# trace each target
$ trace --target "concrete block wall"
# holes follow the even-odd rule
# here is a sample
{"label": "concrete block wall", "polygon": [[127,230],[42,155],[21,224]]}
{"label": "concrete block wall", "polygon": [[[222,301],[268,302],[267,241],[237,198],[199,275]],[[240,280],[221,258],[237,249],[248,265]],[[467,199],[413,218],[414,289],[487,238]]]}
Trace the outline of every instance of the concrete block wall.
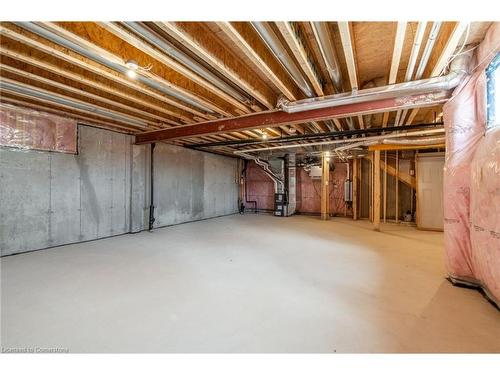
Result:
{"label": "concrete block wall", "polygon": [[[79,126],[79,155],[35,151],[27,151],[0,147],[0,252],[2,256],[143,230],[147,228],[149,215],[150,145],[135,146],[131,136],[85,126]],[[159,143],[155,152],[155,188],[157,212],[156,226],[169,225],[237,212],[238,187],[236,177],[238,160]]]}

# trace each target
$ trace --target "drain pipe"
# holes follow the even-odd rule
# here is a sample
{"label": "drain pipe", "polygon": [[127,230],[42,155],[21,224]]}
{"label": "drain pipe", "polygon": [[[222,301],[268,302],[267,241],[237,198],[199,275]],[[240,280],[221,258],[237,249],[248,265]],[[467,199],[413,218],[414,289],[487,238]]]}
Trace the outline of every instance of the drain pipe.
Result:
{"label": "drain pipe", "polygon": [[265,22],[251,22],[252,25],[257,32],[291,76],[294,81],[305,95],[310,98],[315,96],[311,87],[300,71],[287,51],[269,24]]}
{"label": "drain pipe", "polygon": [[150,154],[150,200],[149,221],[149,231],[152,233],[155,220],[154,214],[154,210],[155,206],[154,205],[154,155],[155,143],[151,143]]}
{"label": "drain pipe", "polygon": [[288,113],[293,113],[316,109],[336,107],[341,105],[370,102],[375,100],[390,99],[398,98],[403,101],[410,100],[409,96],[422,94],[432,97],[433,93],[450,91],[456,87],[465,77],[468,73],[468,68],[472,55],[470,51],[468,53],[457,56],[451,64],[450,71],[447,75],[425,79],[371,88],[360,90],[356,92],[331,95],[319,98],[312,98],[289,102],[285,100],[280,100],[279,105],[280,109]]}
{"label": "drain pipe", "polygon": [[244,202],[249,203],[253,203],[254,205],[254,213],[257,213],[258,210],[257,205],[257,201],[255,200],[251,200],[253,201],[248,200],[248,192],[247,185],[248,187],[247,178],[247,169],[249,160],[248,159],[244,159],[244,167],[241,175],[243,179],[244,187]]}

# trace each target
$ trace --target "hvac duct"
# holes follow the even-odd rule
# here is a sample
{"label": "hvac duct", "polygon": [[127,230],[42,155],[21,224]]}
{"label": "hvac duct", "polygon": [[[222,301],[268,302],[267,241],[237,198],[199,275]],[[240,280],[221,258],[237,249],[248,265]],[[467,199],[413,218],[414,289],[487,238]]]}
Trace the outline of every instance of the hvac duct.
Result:
{"label": "hvac duct", "polygon": [[279,105],[280,109],[286,112],[291,113],[350,104],[368,102],[375,100],[401,98],[403,101],[405,97],[412,95],[427,94],[451,90],[456,87],[468,73],[468,68],[471,57],[471,52],[457,56],[453,61],[450,68],[450,72],[444,76],[390,85],[360,90],[355,93],[348,93],[332,95],[318,98],[305,99],[293,102],[280,101]]}
{"label": "hvac duct", "polygon": [[429,59],[437,37],[441,27],[441,22],[434,22],[427,40],[427,42],[420,61],[415,77],[417,80],[421,78],[426,67]]}
{"label": "hvac duct", "polygon": [[319,43],[319,48],[327,69],[329,75],[331,79],[335,89],[337,93],[342,93],[342,76],[339,62],[328,31],[328,27],[326,22],[310,22],[315,36]]}
{"label": "hvac duct", "polygon": [[251,22],[253,27],[278,59],[289,73],[297,85],[307,97],[313,97],[314,93],[311,87],[300,71],[287,51],[269,24],[264,22]]}
{"label": "hvac duct", "polygon": [[126,115],[107,111],[89,104],[64,98],[44,92],[32,87],[28,87],[14,82],[8,82],[4,77],[0,83],[0,86],[4,91],[36,98],[57,104],[67,106],[79,110],[81,110],[93,113],[115,120],[144,128],[148,127],[147,123],[135,119]]}
{"label": "hvac duct", "polygon": [[[113,61],[111,61],[95,52],[81,46],[43,27],[32,22],[14,22],[17,26],[36,34],[52,42],[62,46],[103,65],[122,74],[127,74],[128,68],[123,64]],[[214,113],[211,109],[205,107],[194,100],[170,88],[160,84],[149,78],[138,74],[136,80],[165,94],[189,104],[208,113]]]}
{"label": "hvac duct", "polygon": [[[444,128],[439,128],[437,129],[432,129],[417,131],[402,131],[398,133],[375,136],[370,137],[366,137],[360,142],[359,138],[339,139],[329,141],[315,142],[303,144],[299,144],[285,145],[270,147],[258,148],[242,150],[237,150],[233,153],[242,155],[249,152],[254,152],[271,151],[281,149],[297,148],[307,146],[323,146],[333,144],[339,144],[356,142],[359,143],[357,146],[364,145],[369,142],[376,141],[375,144],[385,139],[404,137],[415,136],[444,133]],[[254,155],[249,157],[254,158]]]}
{"label": "hvac duct", "polygon": [[123,22],[127,27],[139,35],[144,39],[161,50],[164,53],[168,55],[187,67],[220,89],[243,103],[249,103],[249,99],[244,96],[213,73],[198,63],[193,60],[187,55],[176,48],[176,47],[166,40],[160,37],[140,24],[139,22]]}

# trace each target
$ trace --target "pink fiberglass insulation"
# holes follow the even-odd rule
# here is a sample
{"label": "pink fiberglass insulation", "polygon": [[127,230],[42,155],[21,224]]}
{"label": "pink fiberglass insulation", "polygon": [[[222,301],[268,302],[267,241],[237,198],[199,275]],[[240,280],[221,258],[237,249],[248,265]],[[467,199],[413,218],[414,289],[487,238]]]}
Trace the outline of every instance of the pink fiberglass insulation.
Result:
{"label": "pink fiberglass insulation", "polygon": [[500,300],[500,127],[487,131],[480,143],[471,165],[471,227],[472,265],[474,277],[498,304]]}
{"label": "pink fiberglass insulation", "polygon": [[[478,284],[488,289],[499,299],[498,290],[499,277],[498,268],[498,240],[491,237],[487,242],[485,236],[474,230],[474,223],[480,222],[477,228],[497,228],[498,222],[496,214],[489,213],[483,218],[479,218],[480,205],[485,203],[484,199],[488,199],[491,205],[490,210],[498,210],[498,205],[495,206],[493,192],[498,195],[499,186],[497,162],[496,173],[489,177],[489,187],[475,180],[478,175],[478,158],[484,163],[492,164],[485,173],[493,173],[495,169],[493,159],[499,155],[486,151],[484,147],[491,147],[495,141],[490,137],[497,137],[495,131],[485,137],[486,123],[486,76],[485,69],[499,51],[500,28],[498,23],[493,23],[480,46],[476,50],[471,66],[471,75],[454,91],[453,96],[444,106],[444,120],[446,131],[446,155],[444,173],[444,242],[449,274],[455,279]],[[496,272],[491,270],[492,265],[496,267]],[[494,241],[486,246],[488,241]],[[495,185],[496,189],[491,190]],[[491,250],[492,246],[496,251]]]}
{"label": "pink fiberglass insulation", "polygon": [[30,149],[71,153],[77,153],[77,140],[76,133],[77,125],[75,120],[52,115],[47,113],[39,112],[34,110],[2,104],[0,106],[0,145],[29,150]]}

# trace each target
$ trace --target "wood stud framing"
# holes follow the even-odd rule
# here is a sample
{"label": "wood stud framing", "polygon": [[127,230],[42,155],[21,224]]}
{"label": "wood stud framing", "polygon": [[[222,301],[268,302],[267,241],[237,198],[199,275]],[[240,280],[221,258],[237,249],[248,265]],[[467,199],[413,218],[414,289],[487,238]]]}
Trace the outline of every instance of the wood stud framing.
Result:
{"label": "wood stud framing", "polygon": [[[273,112],[280,97],[292,101],[304,98],[300,90],[272,54],[260,47],[251,34],[253,29],[242,23],[223,22],[205,23],[201,26],[186,22],[158,22],[141,24],[190,56],[244,96],[247,100],[203,77],[119,22],[87,22],[83,28],[63,23],[41,22],[36,24],[103,56],[123,66],[133,50],[161,70],[140,73],[152,81],[135,81],[108,67],[9,22],[0,22],[0,35],[5,42],[0,48],[0,78],[2,82],[19,84],[83,103],[132,120],[128,122],[99,113],[86,111],[17,93],[2,88],[4,102],[74,117],[93,125],[124,132],[138,134],[157,129],[183,129],[196,124],[202,130],[209,120],[218,123],[223,118],[232,118]],[[366,67],[371,65],[370,56],[355,51],[362,46],[366,51],[366,34],[385,29],[375,23],[361,26],[355,22],[331,22],[329,26],[344,77],[344,90],[357,90],[367,83]],[[271,138],[289,134],[345,130],[345,115],[333,111],[330,116],[311,117],[301,121],[292,118],[275,126],[243,127],[205,133],[187,133],[176,139],[176,143],[194,144],[208,140],[235,140],[261,137],[261,131],[266,131]],[[303,23],[275,22],[273,26],[290,51],[291,55],[318,97],[331,93],[331,85],[321,57],[315,49],[314,38],[306,35],[310,27]],[[382,77],[390,84],[403,80],[399,73],[403,68],[406,72],[404,80],[410,80],[421,55],[420,46],[432,23],[397,22],[393,24],[394,46],[387,58],[387,65],[373,68],[372,80]],[[440,75],[455,52],[464,43],[468,22],[444,22],[422,78]],[[425,120],[426,114],[418,114],[418,108],[410,111],[385,112],[379,116],[362,117],[367,112],[356,114],[358,127],[386,127],[389,123],[408,124]],[[176,97],[145,83],[152,82],[183,95]],[[113,49],[112,40],[123,43],[123,49]],[[306,30],[304,41],[295,31]],[[232,147],[218,149],[228,154]],[[209,36],[199,34],[204,30],[210,32]],[[211,41],[217,44],[217,49],[210,46]],[[198,103],[200,107],[190,104],[188,100]],[[411,37],[414,46],[408,45]],[[375,167],[375,174],[381,172]],[[359,199],[356,208],[359,212]],[[384,182],[384,201],[386,187]]]}

